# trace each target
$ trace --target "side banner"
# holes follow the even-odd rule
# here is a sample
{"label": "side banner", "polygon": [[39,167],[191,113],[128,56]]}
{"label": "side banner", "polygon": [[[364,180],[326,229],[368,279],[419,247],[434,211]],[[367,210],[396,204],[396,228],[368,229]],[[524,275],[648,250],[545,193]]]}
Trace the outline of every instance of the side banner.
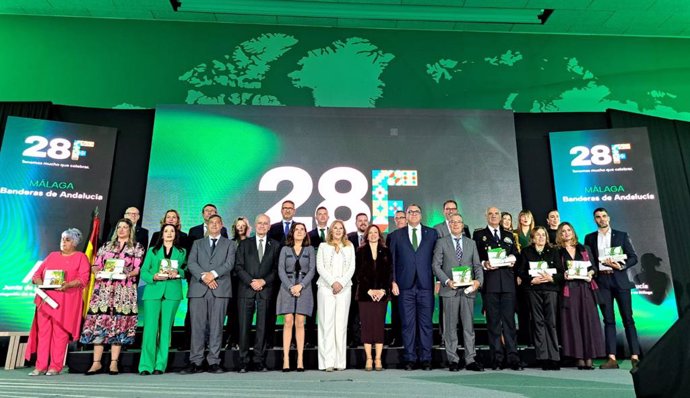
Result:
{"label": "side banner", "polygon": [[60,233],[70,227],[77,227],[84,234],[80,249],[87,243],[92,211],[96,207],[105,210],[107,202],[117,130],[111,128],[15,117],[9,116],[0,153],[0,243],[0,331],[20,331],[29,330],[34,313],[33,302],[33,288],[30,283],[31,275],[50,252],[59,250]]}
{"label": "side banner", "polygon": [[[572,223],[581,242],[584,243],[585,234],[597,231],[592,212],[599,207],[606,208],[611,219],[611,228],[629,232],[639,260],[638,264],[628,270],[628,277],[637,285],[633,292],[633,312],[643,350],[652,346],[677,319],[677,311],[662,217],[660,207],[652,157],[646,128],[616,129],[563,132],[551,132],[550,137],[552,161],[557,204],[561,219]],[[620,317],[616,308],[618,345],[628,348]]]}

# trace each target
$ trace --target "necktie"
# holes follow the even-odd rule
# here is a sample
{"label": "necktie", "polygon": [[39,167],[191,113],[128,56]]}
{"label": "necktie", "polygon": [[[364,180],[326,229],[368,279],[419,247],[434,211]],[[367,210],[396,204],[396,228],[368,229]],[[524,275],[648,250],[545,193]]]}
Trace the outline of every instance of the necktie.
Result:
{"label": "necktie", "polygon": [[414,250],[416,251],[418,247],[418,242],[417,233],[416,235],[417,228],[412,228],[412,245]]}
{"label": "necktie", "polygon": [[359,244],[360,246],[364,244],[364,235],[362,234],[360,235],[359,236]]}
{"label": "necktie", "polygon": [[284,232],[284,236],[287,237],[289,233],[290,229],[290,222],[285,222]]}
{"label": "necktie", "polygon": [[263,239],[260,239],[259,242],[258,250],[259,262],[261,262],[263,257],[264,253]]}
{"label": "necktie", "polygon": [[320,237],[321,241],[324,241],[324,243],[326,239],[325,238],[325,234],[324,229],[320,229]]}
{"label": "necktie", "polygon": [[499,234],[498,233],[498,229],[494,229],[494,235],[493,235],[496,242],[500,242]]}
{"label": "necktie", "polygon": [[210,239],[212,240],[211,251],[213,255],[214,249],[215,251],[217,240],[219,239],[215,238]]}
{"label": "necktie", "polygon": [[454,238],[456,245],[455,251],[458,262],[460,263],[462,259],[463,254],[461,242],[460,238]]}

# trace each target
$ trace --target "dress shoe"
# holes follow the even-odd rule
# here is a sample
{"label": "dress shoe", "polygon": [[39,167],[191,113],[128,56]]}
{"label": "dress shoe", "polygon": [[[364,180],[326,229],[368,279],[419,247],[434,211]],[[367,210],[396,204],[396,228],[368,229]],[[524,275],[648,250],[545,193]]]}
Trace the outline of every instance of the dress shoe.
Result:
{"label": "dress shoe", "polygon": [[636,369],[638,367],[639,363],[640,360],[636,358],[632,358],[631,361],[632,369]]}
{"label": "dress shoe", "polygon": [[[85,376],[90,376],[104,372],[103,371],[103,369],[102,364],[98,369],[94,370],[88,370],[85,372]],[[96,361],[92,362],[95,364],[98,363],[100,366],[100,362]]]}
{"label": "dress shoe", "polygon": [[420,366],[422,370],[426,371],[430,371],[432,370],[432,366],[430,362],[428,361],[423,361]]}
{"label": "dress shoe", "polygon": [[297,367],[296,370],[296,372],[303,372],[306,370],[302,367]]}
{"label": "dress shoe", "polygon": [[608,358],[607,362],[606,362],[601,365],[600,364],[600,369],[619,369],[619,366],[616,360],[609,358]]}
{"label": "dress shoe", "polygon": [[413,362],[407,362],[404,366],[404,370],[408,371],[412,371],[415,370],[415,366]]}
{"label": "dress shoe", "polygon": [[238,369],[238,373],[248,373],[248,367],[246,366],[242,366]]}
{"label": "dress shoe", "polygon": [[373,362],[372,358],[367,358],[366,360],[365,367],[365,371],[372,371],[373,369]]}
{"label": "dress shoe", "polygon": [[335,368],[333,367],[329,367],[324,370],[327,372],[334,372],[335,370]]}
{"label": "dress shoe", "polygon": [[[118,360],[112,360],[111,358],[111,365],[108,373],[110,374],[108,375],[118,375],[119,373],[118,364]],[[114,371],[112,365],[113,361],[115,364],[115,369]]]}
{"label": "dress shoe", "polygon": [[152,374],[155,375],[162,375],[164,372],[160,370],[154,370]]}
{"label": "dress shoe", "polygon": [[503,362],[504,361],[500,361],[496,360],[492,362],[491,369],[494,370],[502,370],[506,367],[505,366]]}
{"label": "dress shoe", "polygon": [[37,369],[34,369],[32,372],[28,373],[28,376],[37,376],[46,375],[46,371],[41,371]]}
{"label": "dress shoe", "polygon": [[374,364],[374,369],[377,371],[382,371],[383,369],[382,363],[381,359],[375,359]]}
{"label": "dress shoe", "polygon": [[222,367],[218,364],[214,364],[209,366],[208,373],[216,373],[214,374],[224,373],[224,371]]}
{"label": "dress shoe", "polygon": [[291,371],[292,370],[288,367],[284,367],[283,369],[282,367],[282,372],[286,373]]}
{"label": "dress shoe", "polygon": [[484,370],[483,366],[478,362],[476,361],[473,362],[465,366],[465,369],[471,371],[479,372],[483,372]]}
{"label": "dress shoe", "polygon": [[548,370],[559,371],[561,370],[560,363],[560,362],[555,360],[551,360],[550,363],[550,369]]}
{"label": "dress shoe", "polygon": [[190,364],[179,373],[182,374],[193,374],[202,372],[202,370],[200,366],[195,364]]}
{"label": "dress shoe", "polygon": [[265,372],[269,371],[268,367],[265,364],[261,363],[259,364],[255,364],[254,366],[254,370],[260,372]]}
{"label": "dress shoe", "polygon": [[146,370],[139,372],[139,375],[142,376],[147,376],[151,375],[151,372],[150,372]]}
{"label": "dress shoe", "polygon": [[520,371],[524,370],[525,366],[526,365],[522,362],[518,360],[509,364],[510,369],[514,370],[515,371]]}
{"label": "dress shoe", "polygon": [[459,367],[457,363],[450,363],[448,367],[449,371],[451,372],[455,372],[459,371]]}

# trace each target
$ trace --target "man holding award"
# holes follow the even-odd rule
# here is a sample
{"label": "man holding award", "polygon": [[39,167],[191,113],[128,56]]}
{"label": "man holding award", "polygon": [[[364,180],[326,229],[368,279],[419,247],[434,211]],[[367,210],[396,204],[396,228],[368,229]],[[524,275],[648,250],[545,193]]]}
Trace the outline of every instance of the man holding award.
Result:
{"label": "man holding award", "polygon": [[622,319],[628,344],[631,354],[631,361],[633,368],[639,363],[640,346],[633,317],[631,291],[636,286],[630,280],[627,270],[637,264],[638,259],[629,235],[625,232],[611,229],[610,220],[606,208],[596,208],[593,213],[598,230],[585,236],[585,244],[590,247],[595,256],[593,263],[599,270],[596,279],[599,289],[599,303],[604,323],[606,351],[608,355],[608,361],[600,366],[601,369],[615,369],[619,368],[616,358],[616,326],[614,310],[614,298],[617,303]]}
{"label": "man holding award", "polygon": [[[486,212],[487,227],[475,230],[472,238],[476,243],[484,271],[483,296],[486,308],[486,314],[489,338],[490,353],[493,361],[492,370],[503,369],[506,365],[514,370],[523,370],[525,365],[520,361],[517,350],[515,317],[516,281],[514,266],[518,252],[514,240],[512,232],[507,232],[500,226],[501,216],[500,210],[495,207],[489,207]],[[501,342],[502,336],[504,340],[504,346]]]}
{"label": "man holding award", "polygon": [[435,247],[432,266],[435,276],[442,286],[439,293],[442,300],[444,331],[443,335],[450,371],[456,371],[460,369],[457,351],[458,343],[457,331],[458,313],[460,313],[463,331],[465,368],[474,371],[484,371],[482,365],[476,361],[475,338],[473,323],[473,314],[474,304],[477,292],[483,281],[483,272],[475,242],[467,237],[463,237],[463,231],[464,225],[462,217],[456,213],[449,218],[450,234],[437,240]]}

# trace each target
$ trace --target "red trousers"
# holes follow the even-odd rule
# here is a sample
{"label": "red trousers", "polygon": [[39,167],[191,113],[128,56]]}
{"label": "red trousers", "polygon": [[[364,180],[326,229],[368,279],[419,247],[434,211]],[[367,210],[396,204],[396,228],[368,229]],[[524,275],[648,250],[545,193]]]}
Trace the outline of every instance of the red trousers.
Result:
{"label": "red trousers", "polygon": [[36,314],[38,333],[36,369],[42,371],[52,370],[60,372],[63,369],[65,356],[69,339],[69,333],[50,317],[39,310]]}

